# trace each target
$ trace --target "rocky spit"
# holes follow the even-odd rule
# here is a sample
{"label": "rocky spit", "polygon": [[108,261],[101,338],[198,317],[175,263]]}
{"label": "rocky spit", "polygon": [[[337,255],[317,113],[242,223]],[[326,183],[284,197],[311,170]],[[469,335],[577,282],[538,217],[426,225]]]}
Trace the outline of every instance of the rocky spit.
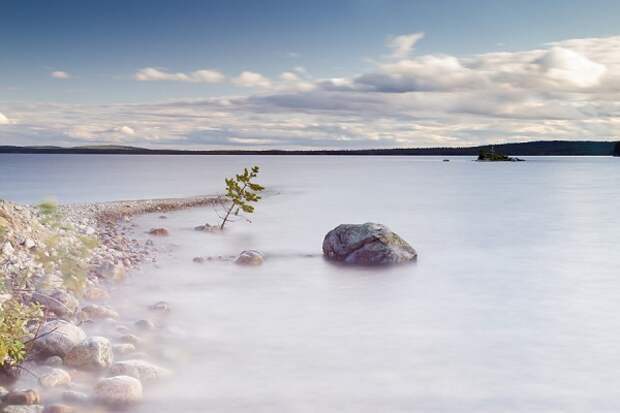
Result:
{"label": "rocky spit", "polygon": [[[0,413],[67,413],[84,410],[102,412],[139,403],[150,385],[172,374],[169,370],[148,361],[148,346],[143,345],[156,326],[152,320],[137,320],[130,326],[118,322],[119,316],[131,320],[131,315],[121,314],[106,304],[114,287],[123,281],[130,271],[146,261],[155,261],[158,253],[150,240],[142,242],[131,238],[132,216],[149,213],[160,213],[187,208],[212,205],[223,202],[221,197],[206,196],[180,199],[164,199],[64,205],[20,205],[0,200],[0,276],[6,291],[0,293],[0,306],[8,300],[15,299],[25,303],[38,303],[44,311],[44,320],[32,326],[27,359],[19,368],[0,368]],[[110,337],[89,334],[98,323],[112,326],[118,334]],[[172,310],[164,300],[151,305],[148,310],[159,316]],[[166,235],[161,231],[155,231],[152,236]]]}

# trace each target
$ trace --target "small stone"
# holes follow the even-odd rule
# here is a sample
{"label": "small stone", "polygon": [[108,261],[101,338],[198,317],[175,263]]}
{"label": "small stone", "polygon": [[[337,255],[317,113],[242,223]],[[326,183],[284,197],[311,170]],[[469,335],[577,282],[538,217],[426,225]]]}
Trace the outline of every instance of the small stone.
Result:
{"label": "small stone", "polygon": [[81,392],[70,390],[72,391],[66,391],[62,393],[61,397],[63,401],[70,403],[80,404],[84,404],[88,402],[90,397],[86,394]]}
{"label": "small stone", "polygon": [[63,361],[61,357],[57,356],[52,356],[48,358],[43,362],[44,365],[54,367],[58,367],[63,365]]}
{"label": "small stone", "polygon": [[101,379],[96,385],[94,391],[94,396],[97,401],[105,405],[116,407],[121,407],[135,404],[141,401],[143,397],[143,390],[141,382],[137,379],[133,377],[125,376],[124,375]]}
{"label": "small stone", "polygon": [[125,276],[125,267],[121,264],[117,264],[108,261],[100,265],[97,269],[98,274],[105,279],[113,281],[122,281]]}
{"label": "small stone", "polygon": [[170,304],[164,301],[160,301],[156,303],[150,306],[149,305],[149,309],[153,311],[164,312],[169,312],[170,310]]}
{"label": "small stone", "polygon": [[133,377],[139,380],[143,383],[147,383],[154,382],[171,375],[170,371],[144,360],[133,359],[131,360],[120,361],[113,364],[110,368],[109,375],[113,376],[122,375]]}
{"label": "small stone", "polygon": [[96,287],[92,286],[85,289],[83,293],[83,297],[87,300],[92,301],[101,301],[108,300],[110,297],[109,293],[104,289],[100,287]]}
{"label": "small stone", "polygon": [[134,323],[135,327],[141,330],[146,331],[155,329],[155,326],[153,322],[149,320],[141,319],[143,320],[139,320]]}
{"label": "small stone", "polygon": [[131,334],[127,334],[120,337],[120,341],[123,343],[127,343],[132,344],[136,346],[140,344],[141,343],[141,339],[135,335]]}
{"label": "small stone", "polygon": [[40,397],[38,392],[34,390],[25,390],[21,391],[11,391],[4,397],[3,402],[9,405],[34,405],[40,403]]}
{"label": "small stone", "polygon": [[250,266],[257,266],[262,264],[264,260],[263,255],[259,251],[253,250],[246,250],[241,253],[235,260],[234,262],[239,265]]}
{"label": "small stone", "polygon": [[1,386],[0,387],[0,402],[8,393],[9,395],[9,391],[5,388]]}
{"label": "small stone", "polygon": [[51,388],[68,385],[71,381],[71,376],[65,371],[61,369],[53,368],[44,374],[39,377],[39,383],[42,387],[47,388]]}
{"label": "small stone", "polygon": [[164,228],[153,228],[147,232],[149,233],[147,234],[154,236],[168,236],[169,234],[168,230]]}
{"label": "small stone", "polygon": [[134,344],[126,343],[124,344],[119,344],[113,345],[112,349],[114,354],[123,355],[125,355],[133,353],[137,350]]}
{"label": "small stone", "polygon": [[77,410],[73,407],[68,405],[60,404],[53,404],[46,406],[43,411],[43,413],[73,413]]}
{"label": "small stone", "polygon": [[113,361],[113,354],[110,341],[104,337],[89,337],[81,343],[73,348],[66,356],[64,361],[69,366],[86,369],[94,370],[107,368]]}
{"label": "small stone", "polygon": [[8,256],[12,255],[14,251],[14,249],[10,241],[6,241],[3,245],[1,251],[3,255]]}
{"label": "small stone", "polygon": [[83,319],[99,320],[104,319],[115,319],[119,318],[119,314],[110,307],[95,304],[91,304],[82,308],[80,318]]}
{"label": "small stone", "polygon": [[203,257],[194,257],[192,261],[195,263],[197,263],[201,264],[205,262],[205,258]]}
{"label": "small stone", "polygon": [[36,243],[31,239],[29,238],[24,241],[23,246],[27,249],[33,249],[36,245]]}

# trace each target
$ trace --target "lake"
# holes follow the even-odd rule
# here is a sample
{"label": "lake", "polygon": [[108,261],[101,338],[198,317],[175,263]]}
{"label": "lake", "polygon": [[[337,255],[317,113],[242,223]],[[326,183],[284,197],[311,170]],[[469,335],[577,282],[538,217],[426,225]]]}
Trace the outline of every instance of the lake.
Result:
{"label": "lake", "polygon": [[[216,210],[203,208],[135,218],[134,237],[147,240],[147,229],[164,225],[172,236],[154,240],[162,253],[158,263],[146,265],[115,293],[111,304],[126,314],[135,315],[157,300],[170,301],[173,311],[164,319],[157,360],[177,371],[173,380],[149,391],[148,400],[137,412],[500,412],[614,412],[620,410],[620,272],[617,265],[620,240],[620,159],[541,157],[518,163],[476,163],[471,158],[401,157],[333,157],[0,155],[0,198],[32,204],[49,197],[68,202],[169,197],[222,193],[224,178],[253,163],[262,167],[258,181],[269,188],[251,220],[232,223],[225,235],[194,232],[195,225],[217,222]],[[331,265],[320,257],[323,235],[340,223],[382,222],[416,247],[420,257],[415,264],[385,269],[352,269]],[[192,257],[237,255],[243,249],[260,249],[268,257],[261,268],[242,268],[221,260],[197,265]]]}

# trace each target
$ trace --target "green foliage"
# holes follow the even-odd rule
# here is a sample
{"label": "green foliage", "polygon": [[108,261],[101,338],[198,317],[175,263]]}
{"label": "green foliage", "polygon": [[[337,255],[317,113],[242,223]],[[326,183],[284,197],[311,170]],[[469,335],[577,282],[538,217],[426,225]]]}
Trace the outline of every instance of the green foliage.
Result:
{"label": "green foliage", "polygon": [[60,220],[60,213],[58,209],[58,203],[53,200],[45,200],[37,205],[38,208],[42,215],[41,223],[55,227],[59,226],[58,225],[58,221]]}
{"label": "green foliage", "polygon": [[253,166],[251,169],[245,168],[242,174],[236,174],[235,178],[225,178],[226,188],[226,197],[231,201],[231,205],[223,219],[219,229],[223,229],[231,214],[237,215],[241,212],[248,213],[253,213],[256,208],[251,203],[256,203],[262,198],[257,194],[266,189],[252,180],[257,177],[259,170],[259,166]]}
{"label": "green foliage", "polygon": [[[17,365],[26,359],[27,351],[26,341],[28,337],[28,326],[34,323],[40,322],[43,316],[40,306],[34,304],[28,305],[21,304],[16,298],[12,298],[0,305],[0,367],[7,367]],[[7,293],[0,285],[0,293]]]}

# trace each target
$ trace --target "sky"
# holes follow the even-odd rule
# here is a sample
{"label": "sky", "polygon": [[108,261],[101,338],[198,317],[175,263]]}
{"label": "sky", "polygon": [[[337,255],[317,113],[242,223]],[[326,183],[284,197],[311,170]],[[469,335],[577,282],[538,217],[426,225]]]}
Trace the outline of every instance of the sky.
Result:
{"label": "sky", "polygon": [[0,145],[56,145],[69,146],[106,144],[189,149],[289,149],[457,146],[535,140],[618,140],[620,136],[620,1],[543,1],[422,0],[208,1],[117,0],[93,1],[0,0]]}

